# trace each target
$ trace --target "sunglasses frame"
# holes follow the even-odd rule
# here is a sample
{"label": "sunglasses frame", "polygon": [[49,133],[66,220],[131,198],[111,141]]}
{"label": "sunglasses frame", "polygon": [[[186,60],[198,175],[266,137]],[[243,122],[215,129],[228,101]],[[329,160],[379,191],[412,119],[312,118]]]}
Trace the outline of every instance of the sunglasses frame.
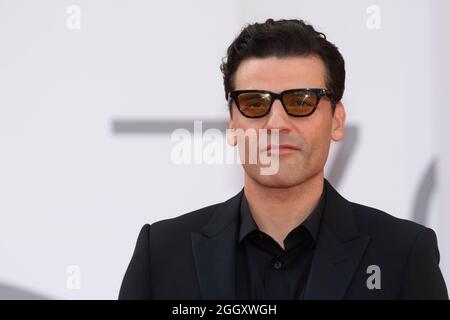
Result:
{"label": "sunglasses frame", "polygon": [[[329,90],[322,88],[300,88],[296,89],[291,89],[283,91],[278,94],[270,91],[264,90],[251,89],[247,90],[236,90],[229,92],[228,99],[229,105],[231,109],[231,101],[233,100],[236,104],[237,108],[242,115],[247,118],[261,118],[269,114],[275,100],[279,99],[283,107],[287,114],[293,117],[305,117],[309,116],[314,113],[322,97],[325,96],[329,97],[332,103],[335,103],[334,99],[334,95]],[[308,92],[315,94],[317,98],[317,102],[316,104],[310,113],[303,115],[295,115],[288,112],[287,108],[284,104],[283,99],[283,95],[290,93],[298,91]],[[265,93],[270,95],[271,99],[270,105],[266,113],[256,116],[249,116],[244,114],[240,107],[238,98],[240,94],[247,93]]]}

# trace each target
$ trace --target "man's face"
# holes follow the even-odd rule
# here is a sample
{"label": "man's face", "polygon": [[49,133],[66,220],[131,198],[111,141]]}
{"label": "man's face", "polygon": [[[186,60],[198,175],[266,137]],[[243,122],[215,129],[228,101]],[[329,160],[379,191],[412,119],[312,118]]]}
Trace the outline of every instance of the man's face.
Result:
{"label": "man's face", "polygon": [[[344,135],[345,112],[342,104],[338,103],[333,115],[330,99],[326,97],[322,97],[313,115],[301,118],[289,116],[279,100],[275,100],[269,114],[262,118],[246,118],[239,111],[235,103],[232,104],[232,116],[229,122],[229,128],[246,130],[251,129],[266,129],[269,135],[268,140],[270,144],[270,132],[275,129],[279,130],[279,144],[286,144],[294,146],[299,150],[283,150],[278,154],[279,168],[276,174],[262,176],[259,162],[255,164],[242,163],[247,176],[263,186],[278,188],[288,188],[302,183],[313,177],[323,173],[323,169],[327,159],[331,140],[338,141],[342,139]],[[253,58],[242,61],[235,74],[234,90],[258,89],[271,91],[277,93],[290,89],[305,88],[326,88],[325,81],[326,70],[324,64],[320,58],[313,56],[301,57],[278,58],[274,57],[264,58]]]}

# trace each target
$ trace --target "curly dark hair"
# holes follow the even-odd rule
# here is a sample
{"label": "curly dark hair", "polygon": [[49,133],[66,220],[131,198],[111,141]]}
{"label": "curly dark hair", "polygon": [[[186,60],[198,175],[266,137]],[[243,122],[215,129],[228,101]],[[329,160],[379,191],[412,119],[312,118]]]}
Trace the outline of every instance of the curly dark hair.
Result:
{"label": "curly dark hair", "polygon": [[344,92],[345,82],[345,66],[343,57],[334,44],[328,41],[323,33],[317,31],[310,25],[301,20],[294,19],[290,20],[278,20],[268,19],[263,23],[256,23],[246,25],[228,48],[226,56],[223,59],[220,68],[223,74],[225,94],[226,99],[228,99],[228,93],[234,89],[234,75],[240,64],[244,60],[250,58],[282,57],[303,56],[316,56],[320,57],[324,64],[326,69],[326,82],[327,89],[331,91],[334,97],[332,105],[334,111],[337,102],[341,100]]}

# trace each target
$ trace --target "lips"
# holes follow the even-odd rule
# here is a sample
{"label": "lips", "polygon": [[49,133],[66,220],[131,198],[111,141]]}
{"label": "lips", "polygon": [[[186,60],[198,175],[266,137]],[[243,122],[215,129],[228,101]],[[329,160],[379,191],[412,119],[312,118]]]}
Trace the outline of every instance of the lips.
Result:
{"label": "lips", "polygon": [[300,151],[300,148],[293,145],[287,144],[282,144],[278,145],[268,145],[265,151],[268,153],[273,154],[284,154],[289,153],[296,152]]}

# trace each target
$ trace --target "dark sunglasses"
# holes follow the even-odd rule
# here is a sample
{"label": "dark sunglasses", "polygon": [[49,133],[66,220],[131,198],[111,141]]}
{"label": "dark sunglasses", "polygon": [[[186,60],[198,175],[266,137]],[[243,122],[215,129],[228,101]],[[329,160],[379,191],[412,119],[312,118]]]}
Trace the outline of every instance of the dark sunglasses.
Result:
{"label": "dark sunglasses", "polygon": [[241,114],[248,118],[258,118],[263,117],[269,113],[274,101],[279,99],[288,115],[295,117],[305,117],[311,115],[316,109],[322,96],[327,96],[334,104],[334,98],[332,93],[326,89],[316,88],[302,88],[298,89],[292,89],[284,91],[279,94],[263,90],[238,90],[230,92],[228,100],[231,108],[231,100],[234,100]]}

